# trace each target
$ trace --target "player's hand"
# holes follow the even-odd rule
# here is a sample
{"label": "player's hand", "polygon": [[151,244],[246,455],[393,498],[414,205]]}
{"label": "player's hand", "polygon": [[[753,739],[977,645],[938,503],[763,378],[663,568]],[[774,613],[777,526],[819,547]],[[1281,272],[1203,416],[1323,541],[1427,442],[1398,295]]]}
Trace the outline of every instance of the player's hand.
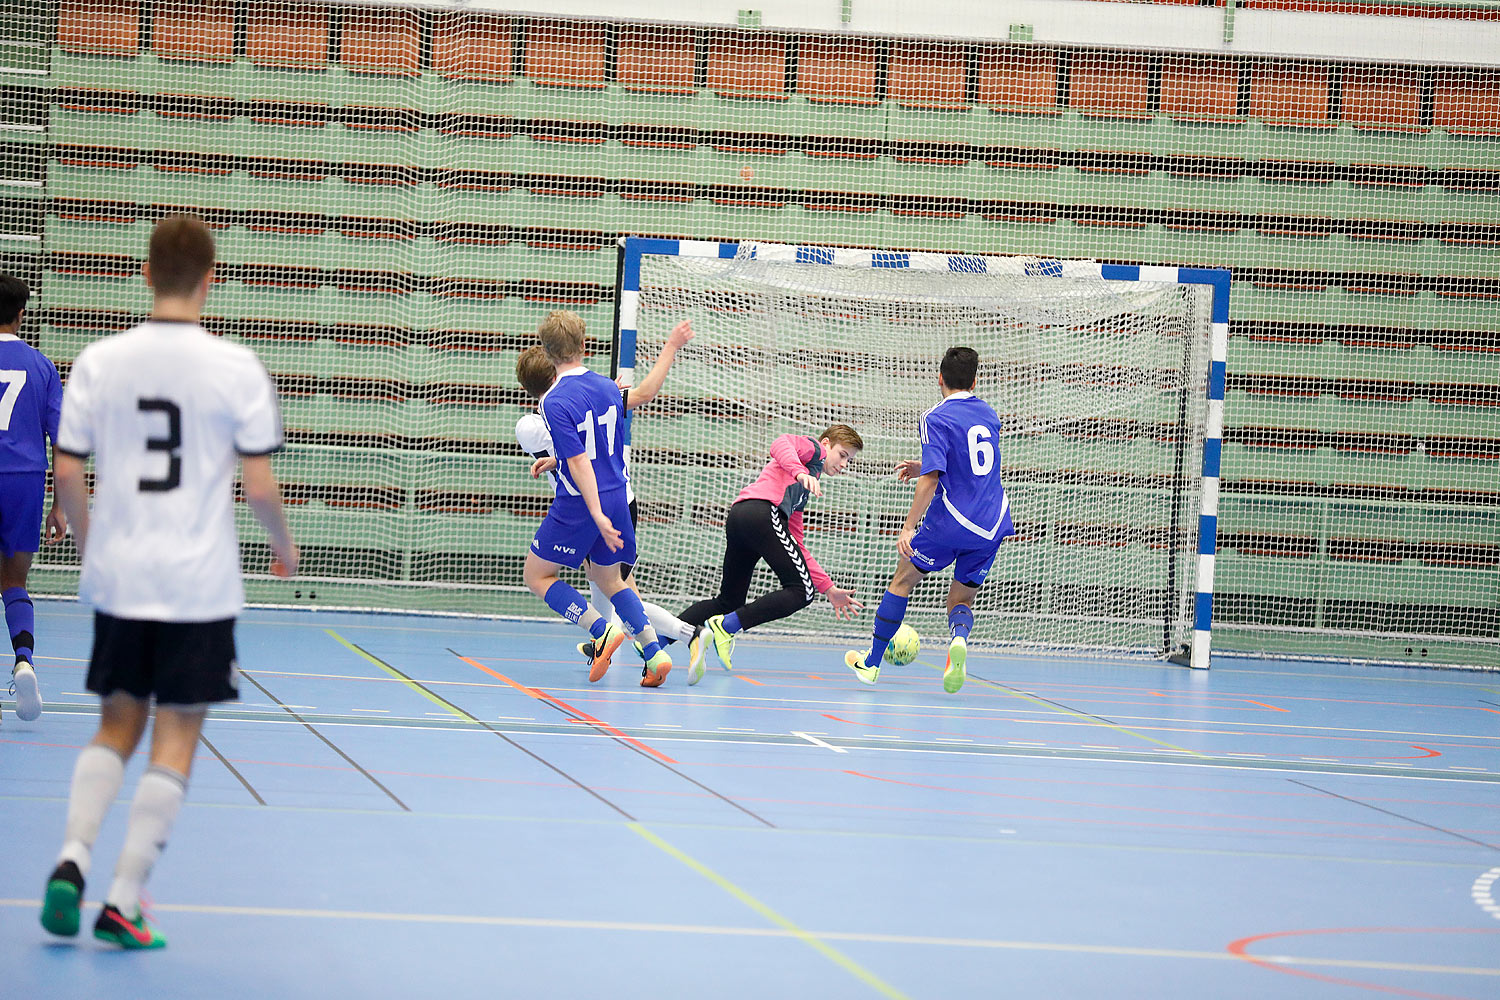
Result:
{"label": "player's hand", "polygon": [[288,552],[284,553],[273,553],[270,568],[272,575],[282,578],[289,578],[295,576],[300,560],[300,548],[293,542]]}
{"label": "player's hand", "polygon": [[827,591],[826,595],[833,607],[836,617],[842,619],[846,618],[852,620],[865,606],[854,598],[852,590],[847,590],[834,586]]}
{"label": "player's hand", "polygon": [[606,544],[610,551],[618,551],[623,548],[623,538],[621,534],[613,525],[607,516],[601,512],[592,516]]}
{"label": "player's hand", "polygon": [[59,543],[67,532],[67,520],[65,514],[59,505],[54,504],[50,509],[47,515],[45,525],[45,540],[48,545]]}
{"label": "player's hand", "polygon": [[911,542],[915,534],[915,529],[903,528],[898,538],[897,544],[898,552],[904,557],[910,560],[914,558],[914,551],[911,545]]}
{"label": "player's hand", "polygon": [[904,460],[896,463],[895,468],[895,474],[898,481],[903,482],[908,481],[920,475],[921,465],[921,460]]}
{"label": "player's hand", "polygon": [[680,349],[693,339],[695,335],[689,320],[684,320],[675,326],[669,335],[667,341],[668,345]]}
{"label": "player's hand", "polygon": [[530,474],[533,479],[539,478],[542,475],[550,472],[557,467],[558,463],[555,458],[550,456],[535,460],[530,469]]}
{"label": "player's hand", "polygon": [[796,477],[796,481],[803,486],[815,497],[822,497],[821,487],[817,478],[808,473],[799,473]]}

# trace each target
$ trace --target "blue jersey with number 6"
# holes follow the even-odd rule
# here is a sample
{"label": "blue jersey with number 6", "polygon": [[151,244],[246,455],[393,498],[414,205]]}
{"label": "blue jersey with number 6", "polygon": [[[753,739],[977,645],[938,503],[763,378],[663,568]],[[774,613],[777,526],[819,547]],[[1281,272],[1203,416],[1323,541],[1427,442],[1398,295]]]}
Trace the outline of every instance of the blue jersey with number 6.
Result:
{"label": "blue jersey with number 6", "polygon": [[624,439],[622,398],[618,385],[602,375],[580,367],[559,374],[553,386],[541,397],[540,410],[548,429],[559,464],[557,471],[562,488],[560,495],[582,496],[567,464],[567,459],[585,453],[592,466],[599,494],[624,488],[628,479],[623,458]]}
{"label": "blue jersey with number 6", "polygon": [[15,335],[0,335],[0,472],[41,472],[49,468],[45,437],[56,441],[62,402],[62,387],[57,371],[50,360]]}
{"label": "blue jersey with number 6", "polygon": [[1000,420],[991,406],[968,391],[953,392],[921,417],[922,474],[940,473],[938,490],[924,520],[924,527],[952,526],[950,543],[956,548],[964,548],[963,539],[971,535],[973,546],[992,542],[1013,532],[1006,517],[1008,507],[1000,475]]}

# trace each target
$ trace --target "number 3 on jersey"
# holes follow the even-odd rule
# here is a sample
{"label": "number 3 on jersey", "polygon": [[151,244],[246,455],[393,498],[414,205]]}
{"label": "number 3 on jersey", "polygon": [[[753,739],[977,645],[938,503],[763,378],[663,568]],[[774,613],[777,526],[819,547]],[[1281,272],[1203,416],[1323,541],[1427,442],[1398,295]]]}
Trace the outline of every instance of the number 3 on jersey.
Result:
{"label": "number 3 on jersey", "polygon": [[972,473],[977,477],[989,474],[993,469],[995,462],[995,449],[990,439],[992,435],[989,429],[982,425],[975,425],[970,427],[967,433],[967,440]]}
{"label": "number 3 on jersey", "polygon": [[[587,458],[592,461],[597,457],[596,440],[594,425],[596,419],[592,410],[585,412],[583,420],[575,428],[583,435]],[[606,456],[612,456],[615,451],[617,407],[611,405],[604,414],[597,417],[597,424],[606,429]]]}
{"label": "number 3 on jersey", "polygon": [[145,444],[146,450],[164,452],[168,455],[167,475],[160,479],[140,479],[138,485],[139,492],[165,492],[178,488],[181,484],[181,412],[177,404],[169,400],[139,398],[138,410],[143,413],[164,413],[167,419],[167,432],[165,437],[147,437]]}

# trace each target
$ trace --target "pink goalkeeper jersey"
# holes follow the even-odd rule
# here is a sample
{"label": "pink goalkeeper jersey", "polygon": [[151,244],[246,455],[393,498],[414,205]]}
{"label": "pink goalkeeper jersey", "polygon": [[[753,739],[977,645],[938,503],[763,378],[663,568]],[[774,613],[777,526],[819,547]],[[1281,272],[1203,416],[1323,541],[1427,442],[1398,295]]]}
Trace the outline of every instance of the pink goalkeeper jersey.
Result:
{"label": "pink goalkeeper jersey", "polygon": [[804,541],[803,517],[802,510],[810,495],[795,479],[804,472],[820,478],[825,454],[819,444],[809,437],[787,434],[777,438],[769,448],[770,459],[757,479],[744,489],[735,500],[760,499],[782,508],[788,515],[788,529],[803,556],[816,589],[821,594],[831,589],[834,583],[809,552]]}

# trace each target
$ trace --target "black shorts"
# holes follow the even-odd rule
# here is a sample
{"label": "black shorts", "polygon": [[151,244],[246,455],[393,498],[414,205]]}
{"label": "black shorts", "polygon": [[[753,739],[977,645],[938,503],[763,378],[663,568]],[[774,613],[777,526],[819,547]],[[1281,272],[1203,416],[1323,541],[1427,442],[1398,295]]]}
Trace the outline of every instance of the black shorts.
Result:
{"label": "black shorts", "polygon": [[104,697],[120,690],[143,700],[153,696],[158,704],[193,705],[237,700],[239,676],[233,633],[235,618],[203,622],[165,622],[119,618],[96,611],[94,642],[87,679],[87,689]]}

